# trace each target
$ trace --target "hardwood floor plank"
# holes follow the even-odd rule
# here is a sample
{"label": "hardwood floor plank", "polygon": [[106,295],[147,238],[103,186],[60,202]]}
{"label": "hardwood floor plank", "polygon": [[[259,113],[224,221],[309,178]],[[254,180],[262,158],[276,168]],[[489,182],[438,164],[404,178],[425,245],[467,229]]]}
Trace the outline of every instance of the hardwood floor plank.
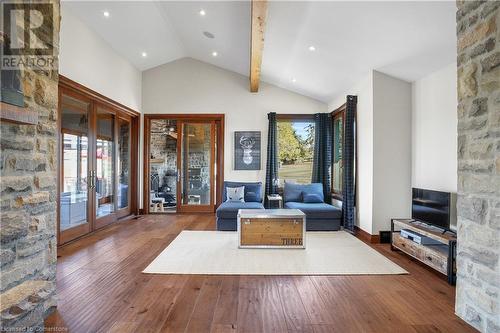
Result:
{"label": "hardwood floor plank", "polygon": [[194,275],[189,277],[187,281],[178,296],[178,300],[173,306],[160,330],[162,332],[184,332],[188,324],[199,296],[200,295],[200,291],[206,278],[206,276]]}
{"label": "hardwood floor plank", "polygon": [[214,276],[210,276],[206,278],[202,287],[192,314],[186,329],[187,332],[209,332],[212,324],[216,305],[218,301],[221,289],[222,278]]}
{"label": "hardwood floor plank", "polygon": [[138,309],[137,314],[138,317],[137,322],[137,327],[140,332],[160,332],[159,328],[163,326],[168,318],[169,315],[177,301],[182,289],[177,287],[168,287],[158,292],[156,297],[146,307]]}
{"label": "hardwood floor plank", "polygon": [[263,324],[261,300],[259,291],[253,283],[251,277],[242,276],[240,279],[240,286],[238,296],[238,311],[237,315],[238,321],[237,328],[237,332],[246,333],[254,333],[263,332]]}
{"label": "hardwood floor plank", "polygon": [[256,282],[261,299],[262,306],[261,309],[263,324],[263,332],[274,332],[276,333],[283,332],[287,330],[286,320],[283,308],[280,300],[278,287],[274,282],[274,277],[256,277]]}
{"label": "hardwood floor plank", "polygon": [[330,311],[328,311],[326,306],[312,281],[309,276],[299,276],[297,277],[293,277],[294,284],[299,294],[305,309],[312,324],[320,325],[327,324],[334,324],[335,321],[333,317],[335,314]]}
{"label": "hardwood floor plank", "polygon": [[277,284],[279,295],[285,316],[285,319],[289,332],[313,332],[312,323],[303,304],[300,296],[296,288],[292,277],[280,276],[275,279],[275,283]]}
{"label": "hardwood floor plank", "polygon": [[238,303],[239,283],[239,276],[222,276],[221,279],[222,280],[220,294],[215,309],[211,331],[212,333],[219,332],[236,332],[237,326]]}

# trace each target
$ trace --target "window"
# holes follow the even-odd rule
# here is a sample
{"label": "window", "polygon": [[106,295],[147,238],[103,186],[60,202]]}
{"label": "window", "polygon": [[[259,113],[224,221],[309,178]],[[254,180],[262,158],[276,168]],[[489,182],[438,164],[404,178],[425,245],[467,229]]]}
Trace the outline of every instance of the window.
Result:
{"label": "window", "polygon": [[343,145],[344,123],[345,115],[345,109],[341,109],[333,115],[333,146],[332,181],[332,192],[337,195],[342,196],[343,180],[343,161],[342,159]]}
{"label": "window", "polygon": [[308,115],[299,117],[304,119],[278,119],[277,125],[278,143],[278,176],[281,188],[285,181],[293,181],[299,183],[311,183],[314,148],[315,124],[312,117]]}
{"label": "window", "polygon": [[[342,159],[343,157],[344,142],[345,122],[346,106],[345,104],[332,112],[333,130],[333,150],[332,159],[333,157],[332,166],[332,184],[331,184],[333,196],[337,199],[342,200],[343,192],[343,178],[344,164]],[[355,183],[357,179],[356,173],[357,167],[357,144],[356,140],[357,132],[356,116],[354,116],[354,164],[353,166],[354,176]]]}

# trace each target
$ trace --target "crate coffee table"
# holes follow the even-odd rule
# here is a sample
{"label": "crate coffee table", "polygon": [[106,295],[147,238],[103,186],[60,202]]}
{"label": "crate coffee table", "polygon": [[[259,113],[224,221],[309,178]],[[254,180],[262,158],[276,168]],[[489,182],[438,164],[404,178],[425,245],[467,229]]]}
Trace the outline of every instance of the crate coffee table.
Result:
{"label": "crate coffee table", "polygon": [[241,209],[238,213],[238,230],[239,248],[305,248],[305,241],[306,221],[305,214],[301,211],[297,209]]}

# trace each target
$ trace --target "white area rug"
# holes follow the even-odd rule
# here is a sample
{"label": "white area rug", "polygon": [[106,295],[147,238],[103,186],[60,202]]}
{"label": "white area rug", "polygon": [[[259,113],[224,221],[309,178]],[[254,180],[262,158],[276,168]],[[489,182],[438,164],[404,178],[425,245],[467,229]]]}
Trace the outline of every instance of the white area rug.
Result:
{"label": "white area rug", "polygon": [[209,231],[182,231],[143,272],[154,274],[193,274],[228,275],[363,275],[406,274],[409,273],[355,237],[346,232],[307,232],[306,237],[306,249],[238,249],[237,232]]}

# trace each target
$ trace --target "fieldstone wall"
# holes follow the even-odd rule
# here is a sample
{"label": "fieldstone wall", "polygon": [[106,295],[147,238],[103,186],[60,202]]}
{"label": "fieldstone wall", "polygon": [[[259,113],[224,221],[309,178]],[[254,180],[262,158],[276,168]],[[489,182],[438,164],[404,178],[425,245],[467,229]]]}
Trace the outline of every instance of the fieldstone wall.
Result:
{"label": "fieldstone wall", "polygon": [[[22,331],[42,327],[44,319],[56,306],[55,284],[56,272],[56,226],[57,142],[58,134],[57,119],[58,97],[58,71],[29,70],[24,68],[21,72],[25,97],[25,107],[38,112],[38,123],[34,125],[21,125],[2,121],[0,125],[1,148],[0,167],[1,184],[0,188],[1,194],[0,206],[1,210],[0,263],[1,267],[0,300],[1,331]],[[55,28],[54,53],[58,55],[59,35],[59,0],[54,0],[55,10],[53,18]]]}
{"label": "fieldstone wall", "polygon": [[458,97],[458,232],[456,314],[482,332],[500,332],[500,140],[500,1],[457,1]]}

